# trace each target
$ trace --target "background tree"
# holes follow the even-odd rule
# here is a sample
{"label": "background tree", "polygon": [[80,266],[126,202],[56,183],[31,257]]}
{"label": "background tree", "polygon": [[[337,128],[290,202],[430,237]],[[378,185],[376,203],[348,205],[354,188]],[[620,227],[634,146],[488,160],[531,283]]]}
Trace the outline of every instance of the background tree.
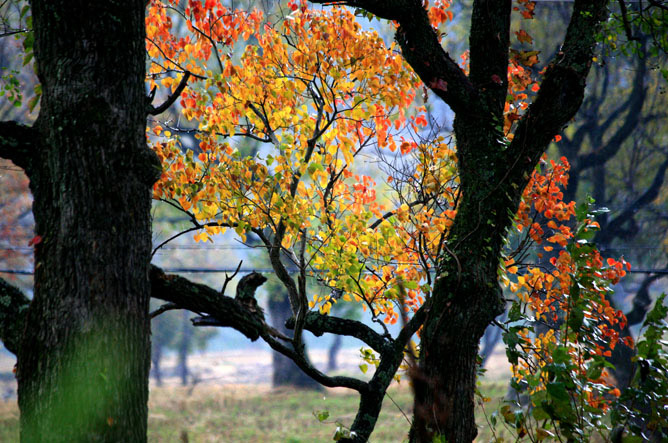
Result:
{"label": "background tree", "polygon": [[177,363],[174,369],[175,375],[179,377],[182,387],[190,383],[195,384],[199,379],[197,375],[192,373],[188,366],[188,357],[196,351],[205,349],[209,341],[216,335],[216,331],[212,329],[200,328],[193,330],[189,314],[185,311],[180,313],[172,312],[165,312],[153,318],[151,326],[151,361],[152,365],[151,372],[158,386],[162,385],[164,374],[162,363],[165,354],[171,350],[176,352]]}

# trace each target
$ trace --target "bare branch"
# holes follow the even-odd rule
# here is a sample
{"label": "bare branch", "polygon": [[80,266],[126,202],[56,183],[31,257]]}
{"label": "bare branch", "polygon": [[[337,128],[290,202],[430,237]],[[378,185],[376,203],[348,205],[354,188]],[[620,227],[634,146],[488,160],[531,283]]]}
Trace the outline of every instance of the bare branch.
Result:
{"label": "bare branch", "polygon": [[628,40],[631,41],[638,41],[641,39],[634,35],[631,29],[630,23],[629,21],[627,8],[624,0],[617,0],[620,7],[621,16],[624,30]]}
{"label": "bare branch", "polygon": [[173,303],[166,303],[161,306],[157,309],[153,311],[149,314],[150,318],[152,319],[170,310],[180,309],[181,308],[177,305]]}
{"label": "bare branch", "polygon": [[253,341],[258,339],[266,327],[262,314],[250,312],[241,302],[233,298],[221,295],[218,291],[205,285],[192,282],[185,278],[174,275],[167,275],[159,267],[151,266],[149,276],[151,283],[151,297],[163,300],[196,313],[205,313],[217,319],[220,326],[229,326],[237,330]]}
{"label": "bare branch", "polygon": [[178,99],[185,88],[189,79],[191,75],[190,71],[186,71],[177,87],[173,92],[161,106],[154,107],[149,103],[147,113],[150,115],[158,115],[164,112]]}
{"label": "bare branch", "polygon": [[625,314],[629,326],[640,324],[644,319],[652,303],[649,292],[650,286],[657,280],[665,276],[666,275],[654,274],[645,277],[642,282],[633,299],[632,310]]}
{"label": "bare branch", "polygon": [[668,159],[666,159],[659,167],[650,186],[637,198],[620,213],[608,223],[605,230],[600,230],[594,241],[601,244],[607,244],[621,231],[621,227],[634,216],[636,212],[656,199],[665,180],[666,171],[668,168]]}
{"label": "bare branch", "polygon": [[242,261],[241,259],[236,269],[232,275],[228,277],[227,272],[225,275],[225,281],[220,292],[223,295],[225,295],[226,288],[229,282],[230,281],[237,275],[243,263],[243,259]]}
{"label": "bare branch", "polygon": [[[304,329],[309,331],[316,336],[321,336],[325,333],[330,333],[357,338],[380,354],[388,352],[393,343],[391,339],[383,336],[360,321],[346,319],[329,315],[323,315],[316,312],[309,312],[304,319]],[[293,316],[286,324],[286,328],[293,329],[295,325],[295,320]]]}
{"label": "bare branch", "polygon": [[369,389],[369,385],[365,382],[351,377],[341,376],[335,376],[331,377],[326,375],[311,365],[301,352],[297,352],[291,349],[279,342],[270,335],[266,334],[262,337],[274,350],[286,356],[295,362],[295,364],[314,380],[327,387],[345,387],[361,393],[366,393]]}
{"label": "bare branch", "polygon": [[232,327],[254,341],[260,337],[275,350],[290,358],[308,375],[325,386],[332,387],[346,387],[361,392],[367,392],[368,384],[360,380],[349,377],[328,377],[310,364],[303,354],[278,341],[277,338],[289,341],[289,339],[265,323],[263,313],[259,310],[251,310],[240,300],[244,297],[233,298],[222,295],[217,291],[205,285],[192,282],[182,277],[166,274],[159,268],[151,265],[150,276],[152,296],[201,315],[192,322],[196,325]]}
{"label": "bare branch", "polygon": [[614,123],[619,122],[619,114],[626,111],[626,116],[622,124],[616,129],[614,133],[603,147],[595,151],[585,155],[578,156],[575,166],[578,170],[583,170],[604,163],[613,157],[621,149],[623,142],[633,134],[633,130],[639,125],[642,114],[641,112],[647,96],[647,89],[644,78],[647,72],[646,61],[641,58],[633,83],[633,88],[625,102],[612,112],[606,121],[601,125],[600,130],[605,131]]}

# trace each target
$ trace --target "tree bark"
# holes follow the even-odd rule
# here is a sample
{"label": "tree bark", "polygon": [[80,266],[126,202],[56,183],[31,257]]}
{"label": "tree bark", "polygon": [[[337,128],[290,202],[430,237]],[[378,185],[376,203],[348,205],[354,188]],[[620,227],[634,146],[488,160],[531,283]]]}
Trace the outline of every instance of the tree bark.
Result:
{"label": "tree bark", "polygon": [[40,114],[32,130],[35,143],[29,157],[16,164],[27,170],[34,199],[35,234],[40,237],[35,247],[35,293],[27,313],[25,330],[18,352],[18,387],[22,441],[146,441],[148,378],[150,362],[148,305],[150,290],[148,276],[151,242],[150,227],[151,187],[160,172],[157,159],[146,146],[145,129],[147,106],[145,95],[144,1],[123,2],[37,1],[32,2],[37,70],[43,91]]}

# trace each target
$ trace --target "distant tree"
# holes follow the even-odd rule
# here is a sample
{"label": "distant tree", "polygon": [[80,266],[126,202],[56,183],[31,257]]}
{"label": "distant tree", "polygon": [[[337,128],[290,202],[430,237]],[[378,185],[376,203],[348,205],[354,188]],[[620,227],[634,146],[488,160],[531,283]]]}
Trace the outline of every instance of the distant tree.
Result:
{"label": "distant tree", "polygon": [[151,351],[152,373],[158,386],[162,385],[163,378],[162,361],[165,354],[168,350],[176,351],[177,359],[176,374],[180,379],[183,386],[196,380],[188,367],[188,358],[194,351],[205,349],[209,341],[217,335],[216,330],[199,328],[194,330],[190,321],[191,316],[186,310],[181,313],[167,312],[153,318],[151,329]]}

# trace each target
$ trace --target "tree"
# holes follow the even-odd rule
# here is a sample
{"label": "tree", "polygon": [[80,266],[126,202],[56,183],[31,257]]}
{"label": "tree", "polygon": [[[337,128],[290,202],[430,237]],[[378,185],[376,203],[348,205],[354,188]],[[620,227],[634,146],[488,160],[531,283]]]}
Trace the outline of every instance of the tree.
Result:
{"label": "tree", "polygon": [[[169,162],[156,193],[191,215],[199,240],[231,227],[243,238],[248,231],[258,235],[266,246],[275,271],[288,290],[293,311],[293,338],[286,338],[260,325],[243,325],[251,339],[259,336],[294,360],[315,379],[328,386],[346,386],[360,391],[362,401],[349,437],[364,441],[372,430],[384,392],[412,335],[422,326],[419,367],[414,370],[416,393],[412,440],[424,441],[439,433],[450,441],[470,441],[476,434],[473,411],[478,342],[486,326],[504,309],[497,278],[503,243],[527,182],[549,143],[574,116],[581,103],[599,28],[607,15],[606,2],[576,2],[561,50],[548,66],[539,86],[522,69],[536,56],[529,51],[509,51],[511,3],[474,2],[470,38],[470,66],[468,75],[444,52],[434,26],[448,19],[442,1],[428,11],[420,2],[405,0],[392,2],[362,1],[341,2],[398,23],[396,39],[407,62],[432,92],[449,104],[456,115],[454,129],[457,142],[457,179],[453,212],[439,205],[449,202],[444,189],[438,189],[439,201],[426,192],[383,215],[374,204],[371,181],[359,177],[350,192],[340,177],[358,152],[350,148],[350,131],[336,117],[353,121],[373,116],[363,106],[375,102],[382,112],[394,103],[386,95],[401,79],[380,78],[385,89],[377,89],[367,75],[354,73],[359,60],[352,42],[346,47],[347,19],[334,9],[340,28],[330,23],[325,31],[303,4],[291,3],[294,13],[282,28],[267,24],[258,39],[260,48],[247,50],[240,66],[220,59],[217,45],[240,33],[214,24],[215,16],[240,17],[214,7],[209,14],[193,6],[176,13],[194,28],[197,38],[179,41],[163,38],[168,30],[156,31],[154,54],[162,54],[161,69],[184,71],[185,64],[205,81],[201,90],[189,90],[184,97],[185,117],[198,119],[202,153],[182,156],[172,140],[156,144],[160,157]],[[360,338],[379,353],[369,360],[379,364],[370,383],[326,376],[308,365],[301,350],[301,330],[350,334]],[[396,340],[335,317],[305,313],[307,301],[325,314],[337,299],[336,290],[359,298],[388,321],[396,321],[395,303],[411,302],[415,312]],[[375,242],[392,245],[394,236],[407,244],[426,239],[437,250],[435,267],[388,267],[389,277],[369,263],[384,256],[419,262],[410,252],[368,247]],[[237,134],[272,143],[279,153],[266,162],[235,156],[232,148],[216,139]],[[309,301],[302,287],[311,260],[334,292]],[[166,278],[156,269],[153,277],[164,280],[156,296],[189,308],[214,301],[199,286],[189,291],[203,293],[199,301],[179,299]],[[227,299],[219,299],[205,311],[218,320],[205,323],[242,327],[230,313],[236,309]],[[377,112],[369,132],[381,147],[394,142],[386,133],[393,120]],[[427,233],[416,227],[401,227],[416,206],[428,215],[420,221],[435,230]],[[340,93],[331,78],[366,80],[374,98],[366,98],[351,80]],[[418,150],[426,156],[450,150],[437,142],[427,148],[405,141],[402,151]],[[197,56],[217,64],[226,81],[195,67]],[[289,276],[278,252],[283,248],[301,271],[296,282]],[[345,195],[351,195],[350,215],[328,205]],[[316,226],[335,240],[311,232],[313,209],[324,212]],[[344,161],[336,163],[327,141],[335,138]],[[445,188],[451,179],[424,173],[425,179]],[[310,209],[303,198],[321,197],[323,202]],[[524,16],[532,17],[533,3],[521,2]],[[300,46],[311,39],[310,47],[323,51],[314,56]],[[303,112],[294,97],[306,98],[308,104]],[[337,44],[347,48],[342,60],[337,52]],[[329,126],[343,134],[324,136]],[[165,79],[165,86],[173,88],[178,79]],[[418,283],[423,277],[430,284],[418,291]],[[336,73],[340,65],[351,68],[351,72]],[[360,103],[360,115],[348,115]],[[180,289],[188,290],[186,281],[178,280]],[[532,93],[533,104],[521,106]],[[426,295],[426,303],[419,302],[419,291]],[[368,269],[375,276],[367,277],[360,271]],[[269,172],[269,161],[279,164]],[[306,174],[312,181],[301,185]],[[376,216],[378,223],[364,222]],[[518,33],[520,41],[528,36]]]}
{"label": "tree", "polygon": [[504,310],[496,272],[503,240],[530,174],[550,142],[575,114],[581,103],[594,49],[596,33],[607,16],[606,2],[575,2],[571,18],[559,56],[548,65],[538,92],[525,114],[514,124],[513,139],[505,143],[502,127],[509,60],[511,2],[474,2],[470,38],[470,70],[467,76],[443,50],[423,8],[411,1],[380,2],[372,1],[350,1],[350,5],[364,8],[376,16],[398,22],[397,38],[405,58],[428,86],[452,108],[456,115],[454,127],[461,180],[462,196],[450,235],[451,245],[442,257],[429,311],[422,333],[420,369],[428,382],[416,389],[415,414],[411,435],[413,440],[421,440],[438,430],[450,441],[471,441],[477,433],[473,415],[476,366],[478,342],[487,324]]}
{"label": "tree", "polygon": [[206,348],[207,342],[216,335],[216,330],[202,329],[193,330],[187,312],[183,311],[178,316],[175,312],[164,313],[158,309],[150,313],[153,319],[151,327],[151,372],[158,386],[162,386],[162,374],[161,363],[165,351],[169,349],[175,350],[177,354],[177,364],[176,371],[183,387],[188,384],[189,378],[194,384],[197,380],[197,376],[191,372],[188,366],[188,356],[198,349],[202,350]]}
{"label": "tree", "polygon": [[[564,201],[585,201],[589,192],[600,208],[609,208],[610,213],[602,213],[596,218],[602,226],[594,241],[599,249],[607,254],[621,254],[637,268],[663,268],[660,249],[666,230],[661,198],[667,164],[662,124],[665,119],[665,94],[660,93],[665,84],[658,69],[666,58],[662,55],[650,55],[651,50],[655,49],[647,35],[637,33],[635,42],[637,54],[627,55],[623,35],[612,33],[605,40],[603,53],[598,55],[589,78],[585,99],[572,124],[561,135],[562,139],[551,148],[567,157],[571,164],[568,187],[564,189]],[[537,7],[534,23],[527,23],[527,28],[541,54],[557,52],[558,33],[568,22],[570,5],[555,3]],[[647,289],[660,276],[650,275],[633,285],[627,277],[624,288],[638,286],[637,299],[631,303],[619,304],[630,296],[628,292],[615,293],[611,300],[617,306],[627,309],[628,327],[641,323],[652,302]],[[629,383],[632,348],[621,346],[613,350],[614,375],[621,390]],[[486,344],[493,347],[500,336],[500,328],[491,325],[485,337]],[[549,266],[549,259],[557,253],[556,249],[541,260],[544,265]]]}
{"label": "tree", "polygon": [[91,440],[116,441],[146,441],[147,381],[149,364],[148,273],[150,254],[150,189],[157,176],[157,160],[145,144],[145,120],[149,109],[145,92],[144,1],[123,4],[103,3],[35,1],[31,3],[34,34],[34,55],[42,91],[39,119],[30,127],[9,121],[0,123],[0,155],[26,171],[33,196],[35,263],[34,296],[32,301],[3,281],[3,297],[9,296],[11,301],[2,314],[4,344],[18,356],[17,372],[22,441],[37,441],[47,438],[62,441]]}

